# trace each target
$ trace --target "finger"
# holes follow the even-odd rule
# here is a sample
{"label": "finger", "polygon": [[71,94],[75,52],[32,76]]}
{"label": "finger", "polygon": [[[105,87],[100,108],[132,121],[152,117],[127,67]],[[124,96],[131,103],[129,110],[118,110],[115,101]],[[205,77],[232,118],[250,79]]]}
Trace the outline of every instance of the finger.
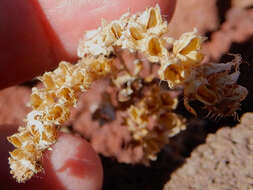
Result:
{"label": "finger", "polygon": [[[68,134],[62,134],[59,138],[56,144],[52,146],[53,152],[48,151],[45,157],[44,162],[45,171],[48,172],[48,175],[55,175],[59,182],[65,189],[76,190],[86,189],[89,190],[97,190],[101,189],[102,185],[103,175],[103,171],[101,162],[98,156],[89,144],[83,139],[79,137]],[[49,177],[47,182],[51,182],[51,177]]]}
{"label": "finger", "polygon": [[100,0],[93,1],[89,0],[64,0],[60,1],[56,0],[47,1],[41,0],[22,1],[16,0],[2,0],[0,8],[0,25],[4,27],[0,27],[0,55],[1,59],[0,70],[0,89],[15,84],[22,81],[28,80],[46,71],[55,68],[60,60],[73,61],[77,58],[76,51],[79,39],[82,37],[84,31],[99,26],[102,18],[110,20],[117,18],[124,13],[130,8],[132,12],[144,10],[145,8],[159,3],[163,14],[167,15],[170,20],[175,6],[175,0],[145,0],[141,1],[131,0],[106,0],[108,1]]}
{"label": "finger", "polygon": [[49,30],[46,30],[46,20],[42,20],[42,12],[34,7],[35,0],[27,1],[11,0],[13,1],[5,0],[1,0],[0,11],[0,55],[1,59],[0,68],[0,88],[2,88],[31,78],[39,74],[43,71],[51,69],[56,65],[57,60],[56,53],[52,47],[52,42],[50,42],[49,34]]}
{"label": "finger", "polygon": [[82,189],[97,190],[101,189],[103,175],[102,166],[98,156],[87,142],[79,137],[68,135],[70,134],[64,134],[60,136],[56,144],[52,146],[53,151],[48,151],[44,154],[43,163],[44,171],[30,180],[24,184],[20,184],[15,181],[10,174],[9,170],[8,159],[8,152],[13,149],[12,145],[6,140],[6,136],[8,136],[14,133],[14,129],[18,126],[10,126],[2,125],[0,128],[1,133],[0,134],[0,168],[1,166],[0,175],[0,189],[31,190],[35,189],[40,190],[48,189],[61,190],[65,190],[69,189],[78,190]]}

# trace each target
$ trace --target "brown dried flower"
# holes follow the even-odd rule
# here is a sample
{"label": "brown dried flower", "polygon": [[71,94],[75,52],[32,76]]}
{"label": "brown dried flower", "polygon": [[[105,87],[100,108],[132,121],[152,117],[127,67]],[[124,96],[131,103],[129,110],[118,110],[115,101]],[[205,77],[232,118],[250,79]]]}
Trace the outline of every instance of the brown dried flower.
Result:
{"label": "brown dried flower", "polygon": [[185,106],[188,110],[196,115],[196,112],[189,106],[188,101],[191,100],[197,100],[203,103],[211,116],[211,117],[215,117],[236,116],[236,112],[240,107],[240,102],[245,99],[248,93],[246,88],[237,84],[236,84],[240,74],[239,70],[239,66],[241,63],[241,59],[240,55],[233,55],[236,57],[231,62],[225,63],[210,63],[201,65],[195,68],[192,72],[191,77],[188,78],[184,86]]}

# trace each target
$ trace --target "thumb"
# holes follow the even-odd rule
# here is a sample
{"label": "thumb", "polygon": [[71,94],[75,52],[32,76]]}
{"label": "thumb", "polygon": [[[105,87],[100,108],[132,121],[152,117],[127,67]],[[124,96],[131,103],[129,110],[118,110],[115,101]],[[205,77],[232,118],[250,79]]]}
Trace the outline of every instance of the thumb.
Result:
{"label": "thumb", "polygon": [[[92,190],[100,190],[102,186],[103,176],[103,171],[101,162],[98,156],[92,148],[90,144],[80,137],[75,136],[68,134],[62,134],[58,139],[57,143],[52,146],[53,151],[47,151],[44,158],[43,165],[45,168],[46,181],[51,185],[54,186],[57,184],[65,189],[74,190],[79,190],[83,189]],[[52,181],[52,177],[49,176],[54,176],[55,180],[56,181]]]}

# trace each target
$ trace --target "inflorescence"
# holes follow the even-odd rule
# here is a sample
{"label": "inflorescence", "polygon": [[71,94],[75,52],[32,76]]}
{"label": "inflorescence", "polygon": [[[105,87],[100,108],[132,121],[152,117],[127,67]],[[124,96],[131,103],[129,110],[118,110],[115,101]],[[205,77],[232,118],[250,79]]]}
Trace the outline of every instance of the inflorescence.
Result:
{"label": "inflorescence", "polygon": [[[28,180],[35,174],[42,170],[41,160],[43,152],[56,142],[59,126],[69,119],[70,113],[70,108],[76,105],[80,93],[87,91],[93,82],[104,77],[109,77],[118,91],[117,102],[131,102],[134,92],[144,88],[145,84],[147,89],[138,102],[132,101],[126,109],[127,115],[125,119],[125,124],[131,133],[133,140],[144,147],[145,156],[147,160],[155,160],[158,152],[168,141],[168,137],[173,136],[185,128],[184,119],[173,111],[177,106],[177,97],[172,97],[169,90],[161,89],[160,86],[152,83],[155,78],[167,82],[169,89],[180,88],[184,89],[184,103],[187,110],[196,115],[196,111],[190,105],[190,101],[200,101],[212,116],[235,116],[241,102],[247,95],[247,89],[237,84],[237,80],[239,76],[239,66],[241,62],[240,56],[235,55],[235,59],[227,63],[213,63],[201,64],[204,56],[201,52],[201,46],[206,38],[198,35],[196,29],[191,32],[185,33],[177,40],[167,36],[168,24],[162,18],[159,6],[147,8],[144,12],[131,15],[127,12],[120,19],[107,23],[103,21],[102,26],[95,30],[87,31],[85,37],[81,42],[78,49],[78,55],[80,59],[75,65],[64,61],[52,72],[47,72],[38,79],[44,84],[43,88],[33,88],[30,103],[32,110],[25,119],[26,126],[19,128],[18,132],[7,139],[17,148],[10,153],[9,161],[11,172],[18,182],[24,182]],[[140,74],[144,64],[159,65],[159,69],[156,75],[144,76]],[[128,70],[122,55],[126,51],[134,56],[134,69]],[[153,131],[151,125],[159,126]]]}

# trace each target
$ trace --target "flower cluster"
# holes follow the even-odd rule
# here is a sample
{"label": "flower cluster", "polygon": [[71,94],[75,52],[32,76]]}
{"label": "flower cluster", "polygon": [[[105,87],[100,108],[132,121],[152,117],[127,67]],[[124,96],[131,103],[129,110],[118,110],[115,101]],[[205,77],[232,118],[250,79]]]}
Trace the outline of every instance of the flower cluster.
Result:
{"label": "flower cluster", "polygon": [[78,62],[77,64],[73,65],[67,62],[61,62],[55,71],[46,73],[41,77],[38,78],[44,83],[44,88],[33,88],[30,103],[33,110],[28,114],[25,120],[26,124],[26,127],[20,127],[18,133],[7,138],[16,148],[14,151],[10,152],[10,156],[9,161],[11,169],[11,173],[18,182],[23,182],[31,178],[36,173],[40,172],[42,168],[41,165],[42,152],[48,148],[54,143],[56,142],[57,136],[57,126],[64,123],[69,118],[70,112],[70,107],[76,105],[78,93],[87,90],[92,82],[98,78],[111,73],[112,69],[112,60],[103,57],[99,58],[85,57]]}
{"label": "flower cluster", "polygon": [[[189,101],[196,100],[202,102],[209,111],[217,115],[227,116],[234,115],[239,107],[241,101],[247,96],[247,90],[243,87],[236,84],[239,72],[240,59],[224,64],[212,64],[200,65],[204,56],[201,52],[201,46],[205,38],[197,35],[197,30],[183,34],[178,40],[166,36],[168,25],[162,18],[159,6],[147,8],[144,12],[131,15],[127,12],[119,20],[115,20],[107,24],[105,20],[97,30],[88,31],[79,46],[78,51],[79,60],[75,65],[65,62],[61,62],[58,68],[52,72],[48,72],[38,78],[44,83],[44,88],[33,88],[30,104],[33,110],[26,116],[26,127],[20,127],[18,133],[7,138],[16,148],[10,155],[9,161],[12,173],[18,182],[25,182],[42,169],[41,162],[42,153],[57,141],[58,126],[68,120],[70,113],[70,107],[76,106],[78,95],[88,89],[93,81],[109,75],[116,87],[120,89],[118,97],[120,102],[126,102],[130,103],[135,91],[143,88],[139,74],[142,70],[143,64],[159,64],[158,77],[162,80],[167,82],[170,89],[179,86],[184,87],[185,106],[191,112],[197,114],[189,104]],[[173,112],[177,104],[177,99],[171,97],[169,93],[153,85],[139,100],[126,108],[129,116],[126,120],[126,124],[135,141],[143,145],[146,158],[154,160],[161,147],[168,142],[168,137],[174,135],[185,128],[183,120]],[[121,55],[125,50],[136,56],[134,73],[129,72],[123,62]],[[153,81],[153,77],[146,76],[145,80]],[[151,130],[150,126],[153,122],[156,130]],[[120,67],[115,63],[118,58],[120,62]],[[118,73],[122,73],[122,69],[125,74],[120,77]]]}

